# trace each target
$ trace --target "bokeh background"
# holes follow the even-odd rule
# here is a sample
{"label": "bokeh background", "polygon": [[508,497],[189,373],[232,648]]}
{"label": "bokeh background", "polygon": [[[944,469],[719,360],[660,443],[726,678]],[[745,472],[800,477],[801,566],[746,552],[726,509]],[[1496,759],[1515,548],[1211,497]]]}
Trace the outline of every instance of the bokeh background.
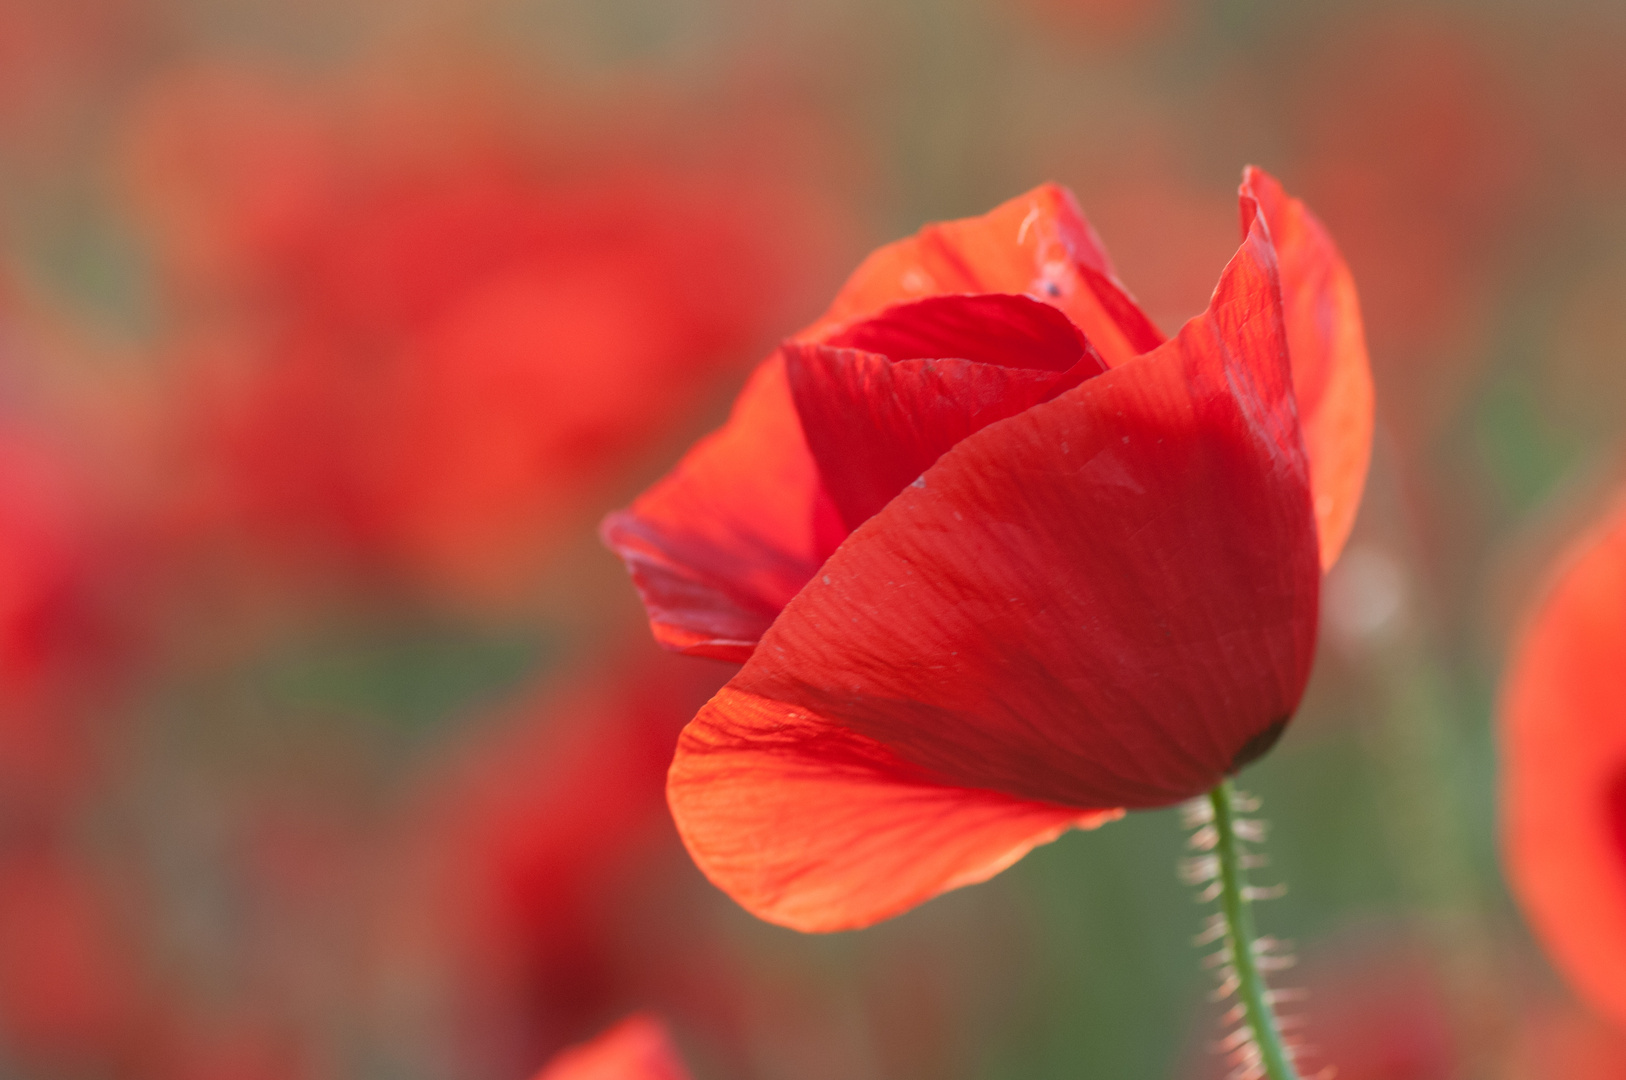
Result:
{"label": "bokeh background", "polygon": [[0,1077],[35,1080],[524,1080],[554,1051],[639,1008],[664,1014],[700,1080],[1218,1078],[1216,1007],[1192,937],[1205,913],[1175,876],[1184,833],[1175,812],[1148,813],[1041,849],[1001,876],[862,933],[808,938],[755,922],[699,877],[675,840],[660,787],[677,729],[730,671],[656,650],[630,585],[593,530],[720,418],[751,364],[814,315],[866,251],[934,219],[979,213],[1047,178],[1071,185],[1139,298],[1167,331],[1199,311],[1236,240],[1241,165],[1262,164],[1317,209],[1345,249],[1362,296],[1378,391],[1379,445],[1356,536],[1327,585],[1320,656],[1305,708],[1277,749],[1243,778],[1274,826],[1271,875],[1291,890],[1260,910],[1266,930],[1297,941],[1308,1036],[1349,1080],[1626,1076],[1626,1041],[1573,1001],[1524,931],[1497,866],[1494,707],[1505,649],[1549,559],[1621,478],[1626,412],[1626,10],[1605,0],[1296,3],[1287,0],[0,0]]}

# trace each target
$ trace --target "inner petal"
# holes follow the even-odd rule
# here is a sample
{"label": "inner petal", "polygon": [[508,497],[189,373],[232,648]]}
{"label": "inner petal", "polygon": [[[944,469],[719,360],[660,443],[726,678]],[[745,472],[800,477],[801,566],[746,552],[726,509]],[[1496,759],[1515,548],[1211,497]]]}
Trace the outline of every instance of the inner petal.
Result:
{"label": "inner petal", "polygon": [[939,296],[891,306],[875,316],[857,322],[824,339],[823,344],[879,354],[895,361],[917,359],[958,358],[996,366],[1062,372],[1074,366],[1089,347],[1082,333],[1057,309],[1021,295],[988,294]]}
{"label": "inner petal", "polygon": [[789,343],[783,347],[791,389],[810,450],[845,529],[850,531],[872,516],[958,442],[983,428],[1045,402],[1105,370],[1105,363],[1062,313],[1023,296],[943,296],[890,308],[877,317],[849,326],[823,344]]}

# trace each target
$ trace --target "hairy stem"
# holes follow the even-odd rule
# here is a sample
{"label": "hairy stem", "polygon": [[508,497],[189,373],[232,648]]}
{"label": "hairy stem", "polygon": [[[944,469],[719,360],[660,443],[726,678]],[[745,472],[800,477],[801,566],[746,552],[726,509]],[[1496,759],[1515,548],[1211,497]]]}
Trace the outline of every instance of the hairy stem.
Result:
{"label": "hairy stem", "polygon": [[1225,939],[1233,967],[1238,999],[1259,1055],[1258,1066],[1267,1080],[1300,1080],[1291,1055],[1284,1045],[1269,992],[1255,955],[1256,932],[1236,825],[1236,809],[1232,784],[1226,779],[1209,793],[1217,839],[1214,850],[1218,865],[1219,899],[1225,924]]}

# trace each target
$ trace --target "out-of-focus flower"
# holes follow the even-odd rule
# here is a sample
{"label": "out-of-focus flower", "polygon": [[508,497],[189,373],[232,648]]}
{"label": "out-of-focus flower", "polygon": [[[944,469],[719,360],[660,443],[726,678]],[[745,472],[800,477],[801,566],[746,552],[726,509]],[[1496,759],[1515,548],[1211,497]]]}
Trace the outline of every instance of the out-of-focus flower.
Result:
{"label": "out-of-focus flower", "polygon": [[82,418],[69,419],[26,369],[35,343],[0,294],[0,480],[0,808],[45,810],[82,784],[93,762],[92,731],[104,727],[115,709],[116,692],[128,682],[138,649],[129,607],[146,582],[138,580],[151,569],[144,560],[143,523],[131,520],[106,477],[95,475],[98,456],[78,436]]}
{"label": "out-of-focus flower", "polygon": [[1160,806],[1196,795],[1269,748],[1298,704],[1313,649],[1320,567],[1336,558],[1358,502],[1370,440],[1370,390],[1353,286],[1331,240],[1307,210],[1264,174],[1250,170],[1242,187],[1244,243],[1223,274],[1208,311],[1166,342],[1117,281],[1103,250],[1065,191],[1043,187],[980,218],[936,226],[870,256],[822,319],[764,363],[741,396],[730,422],[603,531],[630,566],[660,640],[687,652],[749,660],[684,732],[669,780],[669,799],[688,848],[711,879],[759,916],[809,931],[864,925],[991,874],[1070,827],[1100,824],[1120,806]]}
{"label": "out-of-focus flower", "polygon": [[438,766],[418,798],[401,863],[405,882],[388,890],[386,961],[418,973],[446,999],[435,1003],[436,1015],[453,1019],[455,1052],[479,1076],[508,1076],[642,1001],[728,1037],[728,985],[716,985],[726,957],[701,945],[702,927],[677,928],[669,892],[674,871],[688,871],[662,799],[664,774],[680,727],[728,675],[728,669],[655,653],[609,668],[522,705]]}
{"label": "out-of-focus flower", "polygon": [[563,1051],[538,1073],[534,1080],[689,1080],[690,1074],[683,1064],[663,1024],[651,1015],[637,1014],[622,1021],[588,1042]]}
{"label": "out-of-focus flower", "polygon": [[345,188],[337,118],[321,96],[247,70],[220,66],[170,73],[145,86],[131,111],[122,136],[122,178],[126,200],[153,248],[156,283],[189,319],[210,314],[213,308],[254,295],[310,286],[280,280],[297,274],[300,252],[333,215]]}
{"label": "out-of-focus flower", "polygon": [[1626,651],[1626,506],[1619,505],[1563,557],[1549,591],[1536,608],[1515,649],[1505,681],[1501,711],[1503,838],[1506,867],[1515,894],[1548,954],[1583,997],[1619,1022],[1626,1023],[1626,684],[1619,678]]}
{"label": "out-of-focus flower", "polygon": [[562,122],[524,124],[469,109],[315,107],[240,76],[210,75],[158,92],[139,113],[129,139],[134,189],[191,332],[175,346],[194,367],[196,434],[214,514],[283,549],[483,598],[513,592],[576,512],[629,457],[659,435],[760,337],[797,282],[818,268],[824,221],[798,181],[763,165],[752,146],[735,143],[677,150],[643,130],[568,132]]}
{"label": "out-of-focus flower", "polygon": [[91,552],[85,510],[61,461],[18,431],[0,431],[0,772],[6,787],[0,798],[9,802],[18,792],[77,768],[82,756],[81,712],[105,658],[108,631],[90,596]]}

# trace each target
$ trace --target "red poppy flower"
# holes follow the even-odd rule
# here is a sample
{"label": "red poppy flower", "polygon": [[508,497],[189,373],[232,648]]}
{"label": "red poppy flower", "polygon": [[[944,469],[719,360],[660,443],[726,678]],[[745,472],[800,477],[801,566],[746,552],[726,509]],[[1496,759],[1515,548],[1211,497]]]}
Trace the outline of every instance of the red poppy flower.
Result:
{"label": "red poppy flower", "polygon": [[663,1024],[652,1016],[637,1014],[622,1021],[590,1041],[562,1052],[538,1073],[534,1080],[688,1080],[690,1075],[673,1047]]}
{"label": "red poppy flower", "polygon": [[1345,265],[1319,223],[1268,176],[1250,169],[1242,186],[1243,245],[1223,273],[1208,310],[1167,341],[1116,280],[1104,250],[1065,190],[1046,185],[979,218],[933,226],[868,258],[823,317],[758,369],[724,428],[698,445],[667,478],[605,524],[605,540],[627,560],[660,640],[680,650],[747,662],[684,732],[669,778],[669,801],[688,848],[711,879],[759,916],[809,931],[867,925],[950,888],[984,879],[1067,828],[1194,796],[1269,747],[1298,703],[1313,652],[1320,568],[1336,558],[1357,504],[1370,438],[1370,388],[1354,293]]}
{"label": "red poppy flower", "polygon": [[1621,505],[1568,554],[1559,577],[1526,628],[1507,677],[1501,712],[1503,751],[1503,844],[1510,881],[1531,925],[1556,964],[1597,1008],[1626,1023],[1626,688],[1619,676],[1626,652],[1626,505]]}

